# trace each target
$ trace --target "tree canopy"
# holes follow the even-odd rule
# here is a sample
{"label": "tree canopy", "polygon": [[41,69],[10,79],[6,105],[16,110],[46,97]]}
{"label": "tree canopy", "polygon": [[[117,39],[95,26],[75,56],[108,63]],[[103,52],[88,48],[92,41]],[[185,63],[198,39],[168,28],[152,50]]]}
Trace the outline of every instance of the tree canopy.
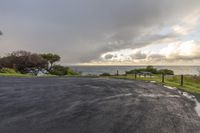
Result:
{"label": "tree canopy", "polygon": [[25,51],[16,51],[14,52],[13,52],[7,56],[0,59],[0,65],[1,67],[10,68],[16,69],[18,71],[23,73],[26,72],[27,69],[41,69],[46,67],[47,63],[47,61],[38,54],[32,53]]}
{"label": "tree canopy", "polygon": [[[60,61],[60,56],[56,54],[51,53],[45,54],[38,54],[25,51],[21,51],[23,50],[19,51],[15,51],[11,53],[4,57],[0,58],[0,73],[4,73],[6,72],[10,73],[14,71],[22,73],[29,73],[38,74],[39,71],[42,71],[46,73],[46,72],[54,75],[76,75],[80,74],[67,67],[59,65],[54,65],[55,62]],[[49,65],[50,63],[50,67]]]}
{"label": "tree canopy", "polygon": [[49,65],[49,69],[50,71],[54,63],[60,61],[61,57],[59,55],[50,53],[46,53],[48,54],[41,54],[41,56],[49,62],[50,66]]}
{"label": "tree canopy", "polygon": [[130,70],[131,71],[126,71],[126,74],[136,74],[144,72],[149,72],[153,74],[161,74],[174,75],[174,72],[172,70],[166,69],[162,69],[158,70],[152,66],[147,66],[146,68],[142,68]]}

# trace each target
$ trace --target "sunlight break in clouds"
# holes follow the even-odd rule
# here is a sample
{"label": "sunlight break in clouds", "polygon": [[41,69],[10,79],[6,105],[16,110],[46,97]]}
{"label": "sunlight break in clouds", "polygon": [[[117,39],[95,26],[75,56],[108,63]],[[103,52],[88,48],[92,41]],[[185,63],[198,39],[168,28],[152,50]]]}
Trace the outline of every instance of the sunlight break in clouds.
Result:
{"label": "sunlight break in clouds", "polygon": [[175,42],[164,46],[162,49],[158,50],[154,49],[150,50],[145,49],[147,48],[133,49],[129,49],[121,50],[113,52],[109,52],[104,54],[102,54],[101,59],[98,61],[94,61],[91,63],[95,64],[106,65],[104,64],[115,65],[130,65],[133,63],[137,65],[143,64],[144,65],[149,63],[150,62],[153,64],[157,64],[161,62],[164,64],[170,64],[179,63],[187,66],[188,62],[192,62],[200,59],[200,45],[195,43],[194,41],[187,41],[185,42]]}
{"label": "sunlight break in clouds", "polygon": [[169,34],[176,34],[176,37],[172,37],[168,36],[168,39],[155,40],[151,45],[148,45],[140,48],[132,49],[130,48],[122,50],[107,52],[101,55],[101,58],[97,61],[93,61],[90,63],[97,64],[119,64],[117,65],[124,64],[128,64],[126,65],[135,64],[150,64],[148,63],[157,64],[173,64],[180,65],[195,64],[196,62],[200,62],[200,43],[194,40],[181,40],[188,36],[196,30],[199,25],[200,11],[196,10],[183,18],[179,22],[179,24],[172,26],[171,30],[169,29],[170,32],[166,33]]}

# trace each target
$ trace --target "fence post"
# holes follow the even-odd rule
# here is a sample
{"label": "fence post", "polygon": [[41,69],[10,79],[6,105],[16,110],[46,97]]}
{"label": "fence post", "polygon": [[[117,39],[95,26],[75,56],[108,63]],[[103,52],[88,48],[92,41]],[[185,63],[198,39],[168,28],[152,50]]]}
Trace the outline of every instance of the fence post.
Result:
{"label": "fence post", "polygon": [[137,73],[135,73],[135,79],[137,79]]}
{"label": "fence post", "polygon": [[117,69],[117,76],[119,76],[119,71]]}
{"label": "fence post", "polygon": [[165,81],[165,76],[163,72],[162,74],[162,83],[166,82]]}
{"label": "fence post", "polygon": [[183,82],[184,78],[182,74],[181,77],[180,85],[183,86]]}

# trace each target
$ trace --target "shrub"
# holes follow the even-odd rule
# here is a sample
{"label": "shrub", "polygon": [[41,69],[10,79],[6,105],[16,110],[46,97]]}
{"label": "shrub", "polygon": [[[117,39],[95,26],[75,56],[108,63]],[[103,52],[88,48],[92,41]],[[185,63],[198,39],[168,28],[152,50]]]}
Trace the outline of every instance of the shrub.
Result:
{"label": "shrub", "polygon": [[50,71],[50,74],[62,76],[67,75],[77,75],[79,74],[68,67],[63,66],[59,65],[54,65]]}
{"label": "shrub", "polygon": [[153,74],[161,74],[164,73],[162,74],[174,75],[174,72],[173,71],[168,69],[164,69],[158,70],[152,66],[147,66],[146,68],[142,68],[131,70],[126,72],[126,74],[132,74],[144,72],[149,72]]}
{"label": "shrub", "polygon": [[15,73],[17,72],[13,69],[9,68],[2,68],[1,70],[0,68],[0,73]]}
{"label": "shrub", "polygon": [[69,68],[68,67],[68,71],[67,75],[78,75],[81,74],[77,72]]}
{"label": "shrub", "polygon": [[112,76],[108,73],[103,73],[101,74],[99,75],[101,76]]}
{"label": "shrub", "polygon": [[126,72],[126,74],[132,74],[144,72],[149,72],[153,74],[157,74],[158,73],[157,69],[152,66],[147,66],[146,68],[142,68],[131,70]]}

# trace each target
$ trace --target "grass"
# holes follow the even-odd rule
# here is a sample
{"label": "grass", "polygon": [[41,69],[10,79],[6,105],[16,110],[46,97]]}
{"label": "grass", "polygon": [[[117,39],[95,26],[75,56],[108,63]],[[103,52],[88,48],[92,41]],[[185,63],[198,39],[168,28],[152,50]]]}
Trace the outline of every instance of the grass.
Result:
{"label": "grass", "polygon": [[[39,76],[36,76],[32,74],[28,74],[14,73],[0,73],[0,76],[5,77],[27,77],[28,78],[37,77]],[[39,77],[58,77],[56,75],[46,74],[48,75],[40,76]]]}
{"label": "grass", "polygon": [[[184,83],[182,87],[180,84],[180,76],[176,75],[172,76],[165,76],[165,80],[164,85],[165,85],[178,88],[179,89],[192,93],[195,93],[200,94],[200,76],[184,76]],[[161,75],[154,75],[151,77],[138,77],[138,75],[136,79],[135,79],[134,75],[129,75],[125,76],[122,75],[118,76],[109,76],[112,78],[118,78],[123,79],[136,80],[150,81],[154,81],[158,84],[164,84],[162,83],[162,79]]]}
{"label": "grass", "polygon": [[[165,81],[164,85],[175,87],[182,90],[192,93],[195,93],[200,94],[200,76],[184,76],[184,84],[182,87],[180,84],[180,76],[176,75],[174,76],[165,76]],[[126,79],[131,80],[135,80],[150,81],[154,81],[158,84],[164,84],[161,81],[161,75],[154,75],[151,77],[141,77],[137,76],[136,80],[134,76],[135,75],[126,75],[128,76],[122,75],[118,75],[120,76],[104,76],[102,77],[113,78]],[[13,73],[0,73],[0,76],[15,77],[38,77],[31,74],[27,74]],[[81,77],[83,76],[77,75],[68,75],[68,77]],[[46,75],[44,76],[40,76],[43,77],[57,77],[54,75]],[[85,77],[84,75],[83,77]],[[89,75],[88,77],[90,77]]]}
{"label": "grass", "polygon": [[14,73],[0,73],[0,76],[15,77],[33,77],[35,76],[30,74],[26,74]]}
{"label": "grass", "polygon": [[[0,76],[3,77],[26,77],[30,78],[37,77],[61,77],[57,75],[48,74],[41,76],[36,76],[32,74],[28,74],[14,73],[0,73]],[[64,75],[67,77],[82,77],[79,75]],[[64,77],[63,75],[62,77]]]}

